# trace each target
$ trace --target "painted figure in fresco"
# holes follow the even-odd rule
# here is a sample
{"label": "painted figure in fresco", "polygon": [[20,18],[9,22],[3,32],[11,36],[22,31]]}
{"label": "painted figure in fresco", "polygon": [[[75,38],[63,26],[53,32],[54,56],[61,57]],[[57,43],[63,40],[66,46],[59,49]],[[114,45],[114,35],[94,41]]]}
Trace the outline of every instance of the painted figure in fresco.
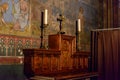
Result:
{"label": "painted figure in fresco", "polygon": [[81,31],[84,31],[84,27],[85,19],[83,13],[84,11],[82,7],[80,7],[79,10],[78,19],[81,19]]}
{"label": "painted figure in fresco", "polygon": [[8,3],[4,3],[0,5],[0,25],[1,25],[5,24],[6,26],[6,23],[4,19],[4,15],[3,17],[4,13],[8,10]]}
{"label": "painted figure in fresco", "polygon": [[27,25],[28,27],[28,14],[29,10],[28,3],[26,0],[20,0],[16,3],[14,3],[14,0],[12,0],[13,8],[12,13],[14,17],[14,24],[15,22],[13,29],[16,30],[24,31],[26,27]]}

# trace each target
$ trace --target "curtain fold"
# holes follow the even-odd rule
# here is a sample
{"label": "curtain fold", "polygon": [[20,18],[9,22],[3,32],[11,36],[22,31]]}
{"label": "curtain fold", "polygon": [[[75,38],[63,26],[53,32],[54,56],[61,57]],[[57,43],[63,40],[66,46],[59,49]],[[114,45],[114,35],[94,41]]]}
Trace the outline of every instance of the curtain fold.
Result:
{"label": "curtain fold", "polygon": [[[119,63],[120,58],[119,60],[120,49],[119,51],[120,45],[120,30],[118,29],[114,29],[112,30],[104,30],[96,31],[92,31],[92,35],[91,38],[92,36],[91,46],[92,50],[91,48],[92,58],[92,65],[97,65],[99,66],[95,66],[91,67],[94,68],[91,70],[95,70],[94,69],[95,68],[99,69],[95,71],[98,71],[99,72],[99,76],[98,80],[119,80],[120,78],[118,74],[119,74],[118,70],[120,63],[119,65],[120,61]],[[98,35],[95,35],[96,34]],[[97,61],[94,61],[95,60]]]}

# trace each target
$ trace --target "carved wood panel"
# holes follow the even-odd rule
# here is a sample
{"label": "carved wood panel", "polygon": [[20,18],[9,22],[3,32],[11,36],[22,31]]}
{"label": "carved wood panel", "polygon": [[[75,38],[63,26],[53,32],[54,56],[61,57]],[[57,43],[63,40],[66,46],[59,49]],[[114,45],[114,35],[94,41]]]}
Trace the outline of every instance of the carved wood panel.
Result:
{"label": "carved wood panel", "polygon": [[76,40],[75,36],[71,36],[58,34],[56,35],[49,35],[49,48],[52,49],[56,49],[61,50],[60,63],[60,70],[68,69],[72,69],[72,62],[71,55],[76,52]]}

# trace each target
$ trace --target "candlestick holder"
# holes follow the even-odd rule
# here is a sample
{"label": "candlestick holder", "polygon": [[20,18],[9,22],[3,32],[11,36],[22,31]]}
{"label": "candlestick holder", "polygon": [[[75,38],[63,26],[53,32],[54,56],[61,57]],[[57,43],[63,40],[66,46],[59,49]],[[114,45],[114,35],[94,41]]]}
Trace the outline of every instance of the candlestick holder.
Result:
{"label": "candlestick holder", "polygon": [[76,34],[76,45],[77,43],[76,47],[77,51],[80,51],[81,49],[81,35],[80,37],[81,32],[79,31],[77,31]]}
{"label": "candlestick holder", "polygon": [[45,43],[46,33],[46,29],[48,25],[49,24],[45,24],[41,25],[41,43],[40,48],[48,49],[47,48],[47,44]]}
{"label": "candlestick holder", "polygon": [[60,29],[58,33],[59,34],[65,34],[65,32],[63,30],[62,23],[64,20],[65,19],[63,15],[61,14],[60,14],[58,19],[57,17],[57,21],[61,22],[60,23],[59,27]]}

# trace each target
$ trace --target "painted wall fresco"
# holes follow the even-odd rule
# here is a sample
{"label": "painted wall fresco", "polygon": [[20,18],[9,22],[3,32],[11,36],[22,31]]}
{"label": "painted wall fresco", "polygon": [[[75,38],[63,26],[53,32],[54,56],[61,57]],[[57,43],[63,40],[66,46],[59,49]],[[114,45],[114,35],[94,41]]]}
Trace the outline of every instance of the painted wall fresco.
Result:
{"label": "painted wall fresco", "polygon": [[1,0],[0,3],[0,33],[3,34],[15,35],[22,36],[31,36],[30,27],[30,0]]}
{"label": "painted wall fresco", "polygon": [[[94,4],[98,1],[88,0],[0,0],[0,12],[1,10],[0,18],[1,16],[0,25],[0,33],[3,34],[13,35],[20,36],[35,37],[39,38],[40,36],[41,17],[41,13],[44,9],[48,9],[48,22],[47,31],[46,35],[55,34],[59,31],[59,23],[57,20],[61,12],[64,17],[65,18],[62,24],[63,29],[67,35],[75,35],[76,31],[76,21],[79,17],[79,10],[82,6],[83,10],[83,13],[81,14],[85,17],[84,18],[82,21],[84,20],[84,25],[81,27],[83,28],[81,34],[81,42],[83,46],[88,45],[89,47],[90,41],[89,43],[90,34],[90,30],[94,28],[97,28],[97,13],[96,4]],[[47,43],[47,37],[45,40],[46,40]],[[85,50],[85,47],[84,48]]]}
{"label": "painted wall fresco", "polygon": [[81,7],[83,8],[83,12],[82,14],[84,17],[84,25],[81,27],[83,27],[82,31],[83,30],[81,34],[81,41],[82,39],[81,44],[82,48],[88,50],[89,48],[88,49],[90,42],[90,30],[96,28],[97,28],[97,10],[96,5],[97,1],[93,0],[95,1],[89,0],[33,0],[35,1],[31,1],[32,5],[31,9],[33,13],[30,15],[32,15],[31,20],[33,26],[31,27],[33,28],[32,35],[36,35],[37,29],[39,29],[41,22],[41,17],[40,19],[41,14],[40,14],[44,9],[48,9],[48,23],[49,25],[47,27],[47,31],[46,35],[55,34],[59,31],[59,21],[58,23],[57,19],[59,16],[61,12],[64,17],[64,20],[62,24],[63,30],[66,34],[71,35],[75,35],[76,31],[76,21],[79,17],[80,11],[79,11]]}
{"label": "painted wall fresco", "polygon": [[14,36],[10,35],[12,36],[8,35],[0,35],[0,64],[20,64],[18,63],[22,64],[23,62],[23,51],[21,50],[28,48],[39,48],[40,46],[40,39],[38,38],[22,37]]}

